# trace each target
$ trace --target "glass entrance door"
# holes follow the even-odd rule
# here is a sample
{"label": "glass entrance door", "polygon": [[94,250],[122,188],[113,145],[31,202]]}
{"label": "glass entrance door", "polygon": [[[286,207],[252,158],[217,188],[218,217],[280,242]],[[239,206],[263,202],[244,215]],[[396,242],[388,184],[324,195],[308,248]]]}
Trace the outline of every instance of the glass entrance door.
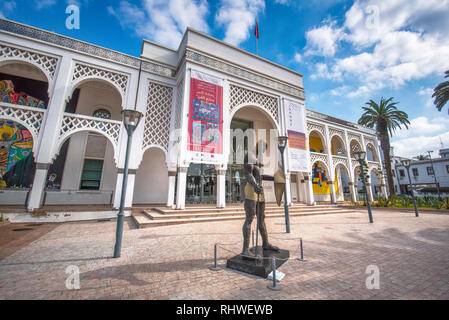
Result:
{"label": "glass entrance door", "polygon": [[[227,170],[226,177],[226,203],[239,203],[244,201],[244,189],[246,182],[246,177],[245,179],[243,164],[230,163]],[[251,121],[234,118],[231,123],[231,130],[240,129],[244,132],[248,129],[253,129],[253,122]],[[233,159],[236,159],[236,151],[243,149],[245,155],[248,151],[248,140],[246,137],[243,139],[244,145],[242,146],[236,146],[237,141],[235,138],[230,142],[233,147]]]}
{"label": "glass entrance door", "polygon": [[187,172],[186,199],[186,203],[193,204],[211,204],[216,202],[216,173],[214,165],[206,164],[195,164],[191,163]]}

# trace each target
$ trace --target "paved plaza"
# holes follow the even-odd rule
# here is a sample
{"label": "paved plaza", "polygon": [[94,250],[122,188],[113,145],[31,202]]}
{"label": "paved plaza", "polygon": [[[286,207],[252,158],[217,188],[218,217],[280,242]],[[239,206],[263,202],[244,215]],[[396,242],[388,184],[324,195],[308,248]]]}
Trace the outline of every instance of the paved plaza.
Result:
{"label": "paved plaza", "polygon": [[[226,259],[241,250],[241,229],[243,221],[229,221],[168,226],[144,229],[136,229],[131,219],[126,219],[121,259],[111,259],[115,237],[116,221],[93,221],[62,224],[0,261],[0,299],[243,299],[449,299],[449,214],[423,214],[417,219],[413,213],[374,211],[374,224],[369,224],[366,211],[351,213],[296,217],[291,218],[291,234],[285,234],[284,220],[280,218],[267,219],[267,225],[273,244],[290,250],[293,258],[299,256],[298,239],[303,238],[306,263],[291,259],[279,269],[286,275],[281,282],[284,290],[277,292],[268,290],[266,286],[270,281],[225,269]],[[80,270],[80,289],[66,289],[67,269],[70,265]],[[367,289],[366,280],[370,275],[365,272],[370,264],[379,268],[380,289]],[[223,243],[218,251],[220,271],[212,271],[207,268],[213,263],[213,247],[216,242]]]}

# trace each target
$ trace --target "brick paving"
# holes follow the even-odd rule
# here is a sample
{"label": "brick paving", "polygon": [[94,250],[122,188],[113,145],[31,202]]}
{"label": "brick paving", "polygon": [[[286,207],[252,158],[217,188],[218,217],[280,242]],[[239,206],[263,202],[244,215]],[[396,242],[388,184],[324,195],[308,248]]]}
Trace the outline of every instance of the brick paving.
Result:
{"label": "brick paving", "polygon": [[[207,268],[213,261],[213,244],[220,241],[229,250],[238,252],[241,248],[241,221],[231,221],[168,226],[145,229],[136,229],[131,219],[126,220],[121,259],[111,259],[115,237],[115,221],[65,223],[0,261],[0,299],[236,299],[240,300],[253,299],[449,299],[449,215],[423,214],[417,219],[412,213],[374,211],[374,224],[369,224],[366,211],[342,214],[296,217],[291,218],[292,234],[286,235],[283,218],[267,219],[267,225],[273,244],[291,250],[291,256],[298,256],[298,238],[303,237],[306,262],[290,260],[279,269],[286,275],[281,282],[284,290],[276,292],[267,289],[268,280],[258,278],[224,268],[226,259],[234,254],[222,249],[218,250],[220,271],[212,271]],[[70,290],[66,288],[66,268],[72,264],[80,269],[80,290]],[[380,289],[367,290],[365,283],[368,276],[365,272],[368,265],[377,265],[380,271]]]}

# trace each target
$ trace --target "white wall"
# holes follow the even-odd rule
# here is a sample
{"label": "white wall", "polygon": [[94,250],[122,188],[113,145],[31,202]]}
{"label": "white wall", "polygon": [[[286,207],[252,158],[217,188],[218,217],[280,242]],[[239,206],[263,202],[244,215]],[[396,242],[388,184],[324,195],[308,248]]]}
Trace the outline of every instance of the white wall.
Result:
{"label": "white wall", "polygon": [[165,161],[165,156],[164,152],[157,148],[150,148],[144,153],[142,162],[136,174],[134,194],[133,199],[133,204],[165,204],[167,200],[168,180],[168,170]]}

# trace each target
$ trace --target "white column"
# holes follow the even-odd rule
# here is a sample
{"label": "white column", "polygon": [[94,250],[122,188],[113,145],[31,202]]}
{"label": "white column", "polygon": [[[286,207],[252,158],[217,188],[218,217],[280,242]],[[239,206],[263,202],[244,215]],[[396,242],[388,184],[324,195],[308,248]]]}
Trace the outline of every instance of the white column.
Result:
{"label": "white column", "polygon": [[357,202],[357,188],[353,181],[349,181],[349,186],[351,198],[352,203],[353,202]]}
{"label": "white column", "polygon": [[178,167],[178,171],[176,196],[176,203],[175,208],[178,210],[185,209],[185,201],[186,187],[186,183],[187,173],[188,167]]}
{"label": "white column", "polygon": [[42,204],[43,192],[45,187],[48,171],[50,164],[48,163],[36,163],[36,169],[32,187],[29,194],[28,199],[28,205],[27,207],[29,211],[32,211],[39,208]]}
{"label": "white column", "polygon": [[226,189],[225,191],[226,185],[226,170],[222,169],[218,169],[217,172],[217,180],[216,184],[217,184],[216,200],[216,204],[217,208],[225,208],[226,206]]}
{"label": "white column", "polygon": [[315,205],[312,182],[310,173],[304,176],[306,196],[306,204],[309,205]]}
{"label": "white column", "polygon": [[71,77],[72,57],[69,55],[61,58],[57,74],[54,79],[53,91],[50,94],[50,98],[44,121],[42,122],[41,135],[35,158],[37,166],[32,187],[29,193],[27,207],[30,212],[40,207],[45,187],[48,168],[53,161],[53,157],[57,150],[57,142],[63,115],[65,110],[65,106],[68,96],[67,90]]}
{"label": "white column", "polygon": [[330,191],[331,201],[332,204],[336,204],[337,203],[337,199],[335,189],[335,181],[333,181],[329,180],[328,183]]}
{"label": "white column", "polygon": [[299,174],[296,174],[296,181],[297,198],[297,202],[303,202],[304,200],[303,196],[302,191],[304,188],[304,184],[303,180],[300,176]]}
{"label": "white column", "polygon": [[[133,199],[134,187],[135,181],[136,169],[128,169],[128,178],[126,191],[125,196],[125,205],[124,203],[125,208],[131,208],[133,203]],[[122,190],[123,177],[124,169],[120,168],[119,167],[118,171],[115,190],[114,189],[114,194],[113,207],[117,209],[120,207],[121,194]]]}
{"label": "white column", "polygon": [[167,197],[167,201],[166,206],[169,207],[174,207],[174,197],[175,193],[176,177],[176,171],[168,171],[168,184]]}
{"label": "white column", "polygon": [[328,164],[329,168],[328,172],[329,180],[328,182],[330,191],[331,203],[335,204],[336,203],[337,203],[336,199],[335,186],[334,184],[335,180],[335,170],[333,165],[333,161],[331,149],[331,142],[329,134],[329,129],[327,125],[325,125],[325,136],[326,150],[328,158]]}

